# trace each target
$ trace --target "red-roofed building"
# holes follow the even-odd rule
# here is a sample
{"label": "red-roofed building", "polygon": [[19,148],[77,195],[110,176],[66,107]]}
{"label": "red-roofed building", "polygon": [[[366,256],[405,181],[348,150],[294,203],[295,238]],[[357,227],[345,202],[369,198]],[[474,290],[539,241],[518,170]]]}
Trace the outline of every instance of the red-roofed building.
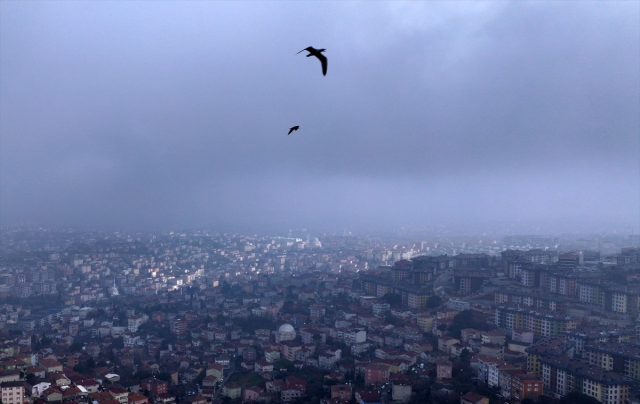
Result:
{"label": "red-roofed building", "polygon": [[489,404],[489,399],[477,393],[473,392],[469,392],[460,397],[460,404]]}
{"label": "red-roofed building", "polygon": [[378,385],[383,384],[389,380],[389,376],[390,374],[388,366],[379,364],[370,364],[365,367],[365,385],[371,385],[373,384]]}
{"label": "red-roofed building", "polygon": [[257,401],[259,397],[260,393],[264,392],[264,389],[261,388],[257,386],[253,386],[251,387],[247,387],[244,392],[244,401],[246,402]]}
{"label": "red-roofed building", "polygon": [[154,378],[150,378],[141,381],[141,386],[142,390],[146,390],[150,392],[152,396],[156,396],[163,393],[167,392],[168,383],[166,381]]}
{"label": "red-roofed building", "polygon": [[128,396],[128,404],[148,404],[148,398],[143,395],[139,393],[135,392],[136,393],[130,393]]}

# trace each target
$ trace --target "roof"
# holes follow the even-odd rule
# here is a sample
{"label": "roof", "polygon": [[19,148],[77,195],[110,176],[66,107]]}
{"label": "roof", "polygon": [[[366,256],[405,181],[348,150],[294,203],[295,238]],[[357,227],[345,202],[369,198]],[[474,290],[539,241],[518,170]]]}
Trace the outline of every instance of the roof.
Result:
{"label": "roof", "polygon": [[475,403],[485,398],[485,397],[477,393],[473,392],[469,392],[467,393],[461,397],[462,399]]}
{"label": "roof", "polygon": [[292,325],[288,324],[284,324],[280,326],[278,331],[281,332],[295,332],[294,328]]}

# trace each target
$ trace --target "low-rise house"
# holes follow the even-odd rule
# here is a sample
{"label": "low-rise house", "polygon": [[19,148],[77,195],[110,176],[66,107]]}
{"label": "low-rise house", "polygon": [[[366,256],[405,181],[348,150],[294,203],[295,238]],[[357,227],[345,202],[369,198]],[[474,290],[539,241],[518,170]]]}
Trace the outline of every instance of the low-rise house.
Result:
{"label": "low-rise house", "polygon": [[25,383],[25,389],[28,394],[34,397],[40,397],[45,390],[51,387],[51,383],[39,378],[38,379],[34,379],[29,382]]}
{"label": "low-rise house", "polygon": [[460,340],[457,339],[449,336],[442,336],[438,338],[438,350],[450,354],[451,350],[451,346],[455,344],[460,343]]}
{"label": "low-rise house", "polygon": [[295,385],[286,385],[281,388],[281,402],[290,402],[294,400],[303,396],[304,394],[304,390],[302,387]]}
{"label": "low-rise house", "polygon": [[128,391],[124,389],[117,387],[110,387],[106,390],[113,396],[113,398],[117,400],[122,404],[128,404]]}
{"label": "low-rise house", "polygon": [[209,366],[206,370],[206,376],[213,376],[220,380],[221,379],[223,378],[224,370],[224,368],[222,364],[215,363],[210,365]]}
{"label": "low-rise house", "polygon": [[175,402],[175,396],[171,394],[167,393],[162,393],[160,394],[154,398],[154,404],[174,404]]}
{"label": "low-rise house", "polygon": [[260,394],[261,393],[265,390],[257,386],[251,386],[253,387],[249,387],[245,388],[244,397],[244,401],[247,402],[258,401]]}
{"label": "low-rise house", "polygon": [[38,366],[43,369],[44,369],[47,374],[51,372],[62,372],[63,370],[63,365],[56,360],[55,359],[43,358],[38,361]]}
{"label": "low-rise house", "polygon": [[222,391],[222,395],[226,397],[228,397],[233,400],[233,399],[240,398],[241,396],[241,386],[235,383],[226,383],[223,388]]}
{"label": "low-rise house", "polygon": [[273,364],[267,361],[262,361],[260,360],[255,362],[255,371],[259,373],[272,372],[274,369]]}
{"label": "low-rise house", "polygon": [[267,392],[274,393],[280,393],[282,386],[286,385],[285,384],[285,380],[280,379],[276,380],[266,381],[266,388]]}
{"label": "low-rise house", "polygon": [[436,363],[436,370],[437,380],[440,381],[444,380],[451,379],[452,375],[452,362],[447,360],[438,360]]}
{"label": "low-rise house", "polygon": [[148,404],[149,402],[147,397],[140,393],[134,392],[136,393],[129,393],[128,396],[128,404]]}
{"label": "low-rise house", "polygon": [[460,404],[489,404],[489,399],[486,397],[474,392],[469,392],[464,395],[460,397]]}
{"label": "low-rise house", "polygon": [[57,387],[51,387],[49,388],[44,390],[41,396],[46,402],[51,403],[55,403],[59,402],[61,403],[63,398],[62,391]]}
{"label": "low-rise house", "polygon": [[351,385],[343,384],[339,384],[331,386],[331,398],[335,398],[343,400],[350,400],[353,395],[353,388]]}
{"label": "low-rise house", "polygon": [[397,383],[392,383],[392,398],[394,402],[399,403],[405,403],[410,401],[412,393],[412,387],[410,383],[402,382]]}

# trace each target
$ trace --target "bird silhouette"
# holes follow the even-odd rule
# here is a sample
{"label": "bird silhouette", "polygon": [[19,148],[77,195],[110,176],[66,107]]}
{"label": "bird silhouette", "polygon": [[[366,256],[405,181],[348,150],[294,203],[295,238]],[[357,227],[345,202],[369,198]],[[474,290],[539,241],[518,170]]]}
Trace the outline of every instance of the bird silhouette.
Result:
{"label": "bird silhouette", "polygon": [[288,133],[289,136],[293,131],[297,131],[299,128],[299,126],[293,126],[295,127],[291,127]]}
{"label": "bird silhouette", "polygon": [[314,56],[319,59],[322,65],[322,67],[323,75],[326,75],[327,69],[327,59],[323,54],[322,56],[322,52],[326,51],[326,49],[316,49],[310,46],[304,49],[297,53],[298,54],[304,51],[308,51],[309,53],[306,57]]}

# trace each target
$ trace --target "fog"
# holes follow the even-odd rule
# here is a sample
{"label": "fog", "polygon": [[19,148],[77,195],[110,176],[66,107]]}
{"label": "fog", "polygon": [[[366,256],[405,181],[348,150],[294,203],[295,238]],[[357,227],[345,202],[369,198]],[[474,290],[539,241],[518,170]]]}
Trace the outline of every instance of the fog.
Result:
{"label": "fog", "polygon": [[[123,226],[148,229],[196,227],[279,231],[289,228],[329,229],[448,225],[478,229],[493,223],[519,223],[525,229],[601,231],[640,225],[640,3],[636,2],[164,2],[2,2],[0,8],[0,218],[2,225],[26,222],[70,226]],[[328,73],[322,76],[319,60],[295,53],[308,46],[327,49]],[[286,136],[294,124],[301,129]]]}

